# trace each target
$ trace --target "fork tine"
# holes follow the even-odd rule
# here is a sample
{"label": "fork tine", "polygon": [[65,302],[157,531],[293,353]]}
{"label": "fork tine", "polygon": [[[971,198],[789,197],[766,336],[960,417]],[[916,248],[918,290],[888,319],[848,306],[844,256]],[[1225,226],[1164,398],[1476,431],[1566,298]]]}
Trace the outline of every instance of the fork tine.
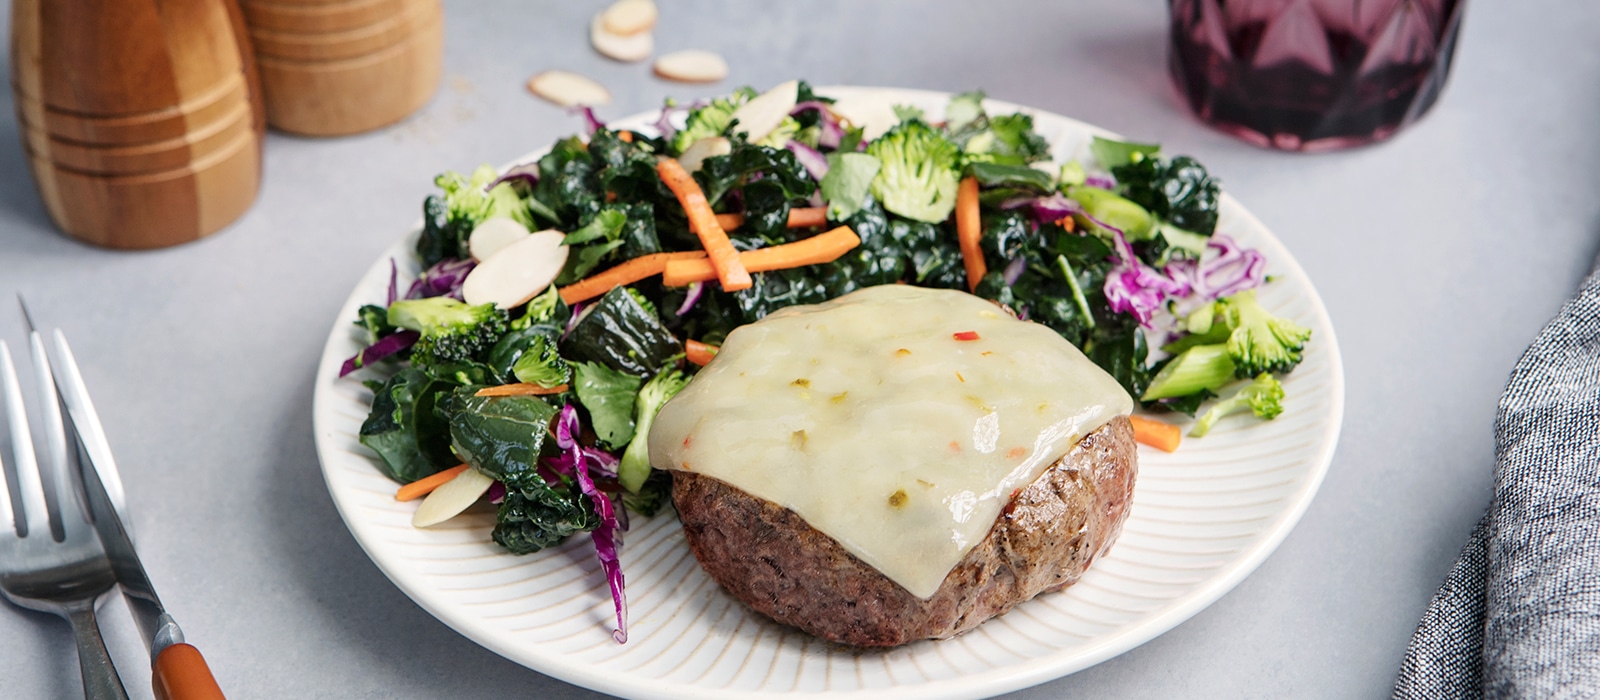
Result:
{"label": "fork tine", "polygon": [[47,508],[24,405],[12,355],[4,341],[0,341],[0,387],[5,395],[6,412],[10,429],[13,456],[19,488],[22,514],[16,520],[25,522],[28,536],[42,535],[49,537],[49,521]]}
{"label": "fork tine", "polygon": [[55,495],[57,507],[64,533],[88,522],[87,511],[73,476],[65,425],[63,421],[61,399],[57,389],[51,363],[41,335],[36,330],[29,333],[30,353],[36,381],[36,391],[39,398],[39,414],[45,439],[45,454],[40,466],[42,480],[48,480]]}

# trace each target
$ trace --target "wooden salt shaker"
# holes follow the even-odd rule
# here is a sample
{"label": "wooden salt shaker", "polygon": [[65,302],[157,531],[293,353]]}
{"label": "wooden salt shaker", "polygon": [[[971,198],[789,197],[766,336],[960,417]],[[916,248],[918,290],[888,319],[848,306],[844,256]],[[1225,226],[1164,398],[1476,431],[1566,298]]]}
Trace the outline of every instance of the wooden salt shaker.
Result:
{"label": "wooden salt shaker", "polygon": [[261,73],[268,122],[275,128],[310,136],[334,136],[364,132],[397,122],[425,104],[435,91],[440,77],[443,32],[440,0],[241,0],[241,7],[251,35]]}
{"label": "wooden salt shaker", "polygon": [[221,229],[244,213],[259,190],[263,120],[257,76],[235,0],[12,0],[12,81],[20,130],[39,192],[56,224],[71,235],[94,244],[115,248],[155,248],[191,241]]}

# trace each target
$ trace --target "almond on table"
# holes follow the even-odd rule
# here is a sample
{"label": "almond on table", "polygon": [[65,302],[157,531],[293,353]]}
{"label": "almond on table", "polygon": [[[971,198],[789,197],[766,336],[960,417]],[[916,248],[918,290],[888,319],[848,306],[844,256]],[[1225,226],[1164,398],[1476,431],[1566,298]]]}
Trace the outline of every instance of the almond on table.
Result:
{"label": "almond on table", "polygon": [[535,95],[563,107],[604,105],[611,102],[610,92],[602,85],[591,79],[576,73],[560,70],[548,70],[535,75],[528,81],[527,88]]}
{"label": "almond on table", "polygon": [[609,31],[604,23],[602,14],[595,17],[591,23],[590,32],[591,43],[597,52],[611,59],[624,62],[636,62],[646,60],[654,51],[653,33],[646,31],[630,34],[620,34]]}
{"label": "almond on table", "polygon": [[725,79],[729,73],[729,67],[725,59],[718,54],[707,50],[691,49],[671,53],[660,56],[654,63],[654,72],[660,77],[675,81],[704,83],[715,82]]}
{"label": "almond on table", "polygon": [[630,36],[651,30],[657,22],[658,10],[653,0],[620,0],[611,5],[598,16],[605,31],[613,35]]}

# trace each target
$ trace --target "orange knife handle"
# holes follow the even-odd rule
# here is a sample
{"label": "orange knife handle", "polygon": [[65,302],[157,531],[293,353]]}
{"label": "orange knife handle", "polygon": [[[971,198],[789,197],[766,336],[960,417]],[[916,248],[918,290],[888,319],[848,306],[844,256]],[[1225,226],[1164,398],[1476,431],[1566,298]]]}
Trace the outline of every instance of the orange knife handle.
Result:
{"label": "orange knife handle", "polygon": [[179,643],[170,645],[159,654],[154,663],[153,676],[153,686],[155,697],[159,700],[226,700],[200,651],[190,644]]}

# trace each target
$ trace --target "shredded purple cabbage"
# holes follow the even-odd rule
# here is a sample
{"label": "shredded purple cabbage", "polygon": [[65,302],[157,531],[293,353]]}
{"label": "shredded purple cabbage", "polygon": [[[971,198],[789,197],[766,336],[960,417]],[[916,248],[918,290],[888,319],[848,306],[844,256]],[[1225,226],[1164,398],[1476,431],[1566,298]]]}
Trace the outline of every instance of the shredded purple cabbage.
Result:
{"label": "shredded purple cabbage", "polygon": [[587,135],[591,136],[598,130],[606,127],[606,124],[598,119],[594,113],[592,107],[585,105],[572,108],[568,113],[575,114],[581,114],[584,118],[587,131]]}
{"label": "shredded purple cabbage", "polygon": [[503,502],[507,494],[507,489],[503,482],[496,480],[490,486],[487,493],[489,501],[493,504],[497,505]]}
{"label": "shredded purple cabbage", "polygon": [[556,438],[558,447],[565,453],[555,460],[546,460],[547,463],[564,462],[553,466],[569,468],[577,481],[583,494],[591,499],[601,519],[600,524],[591,534],[598,560],[607,577],[616,611],[617,627],[612,637],[619,645],[627,642],[627,608],[623,576],[618,555],[622,542],[617,534],[618,522],[612,500],[597,489],[589,473],[588,462],[599,454],[610,458],[610,474],[615,474],[616,458],[592,448],[587,452],[579,444],[576,438],[581,426],[576,409],[571,403],[563,407],[557,422]]}
{"label": "shredded purple cabbage", "polygon": [[999,207],[1004,210],[1011,210],[1029,207],[1035,223],[1041,225],[1054,222],[1072,215],[1083,213],[1081,206],[1075,201],[1059,193],[1046,196],[1033,196],[1029,195],[1013,197],[1002,201]]}
{"label": "shredded purple cabbage", "polygon": [[378,340],[343,363],[339,376],[343,377],[357,370],[410,347],[417,341],[420,335],[417,331],[403,330]]}
{"label": "shredded purple cabbage", "polygon": [[1185,297],[1192,291],[1188,285],[1159,272],[1142,262],[1134,253],[1121,230],[1100,224],[1113,233],[1115,256],[1118,262],[1108,273],[1104,286],[1104,291],[1109,307],[1115,312],[1132,314],[1145,328],[1151,328],[1151,319],[1168,297]]}
{"label": "shredded purple cabbage", "polygon": [[1003,271],[1003,279],[1008,287],[1013,285],[1020,279],[1026,268],[1026,260],[1024,256],[1019,255],[1011,260]]}
{"label": "shredded purple cabbage", "polygon": [[387,292],[386,305],[392,305],[397,298],[398,294],[397,290],[398,276],[397,262],[391,256],[391,272]]}
{"label": "shredded purple cabbage", "polygon": [[527,163],[512,167],[492,181],[485,187],[485,191],[491,190],[496,186],[505,182],[521,182],[530,188],[537,184],[539,175],[537,163]]}
{"label": "shredded purple cabbage", "polygon": [[703,282],[696,281],[689,286],[684,302],[675,310],[675,315],[679,317],[685,316],[695,305],[701,297],[705,286]]}
{"label": "shredded purple cabbage", "polygon": [[820,118],[818,123],[820,130],[818,141],[819,147],[837,150],[843,138],[843,129],[838,119],[831,111],[827,103],[812,100],[798,103],[789,114],[794,116],[808,110],[816,110]]}
{"label": "shredded purple cabbage", "polygon": [[411,299],[446,296],[462,300],[461,287],[467,276],[477,264],[471,260],[458,260],[451,258],[446,258],[423,272],[408,290],[405,299]]}
{"label": "shredded purple cabbage", "polygon": [[1086,176],[1084,183],[1087,186],[1101,189],[1112,190],[1116,189],[1117,183],[1115,179],[1108,175],[1102,176],[1096,175]]}
{"label": "shredded purple cabbage", "polygon": [[571,306],[570,310],[569,317],[563,330],[563,338],[566,334],[570,333],[577,323],[583,309],[585,305],[581,302]]}
{"label": "shredded purple cabbage", "polygon": [[812,177],[814,181],[820,183],[829,171],[829,166],[826,156],[816,149],[794,140],[790,140],[786,145],[787,149],[794,153],[800,163]]}
{"label": "shredded purple cabbage", "polygon": [[1181,280],[1191,288],[1193,297],[1199,301],[1209,301],[1260,286],[1265,281],[1266,257],[1258,251],[1245,248],[1226,235],[1216,234],[1210,238],[1207,248],[1208,253],[1215,250],[1218,254],[1204,256],[1200,261],[1188,260],[1176,261],[1168,267],[1169,274],[1176,280]]}

